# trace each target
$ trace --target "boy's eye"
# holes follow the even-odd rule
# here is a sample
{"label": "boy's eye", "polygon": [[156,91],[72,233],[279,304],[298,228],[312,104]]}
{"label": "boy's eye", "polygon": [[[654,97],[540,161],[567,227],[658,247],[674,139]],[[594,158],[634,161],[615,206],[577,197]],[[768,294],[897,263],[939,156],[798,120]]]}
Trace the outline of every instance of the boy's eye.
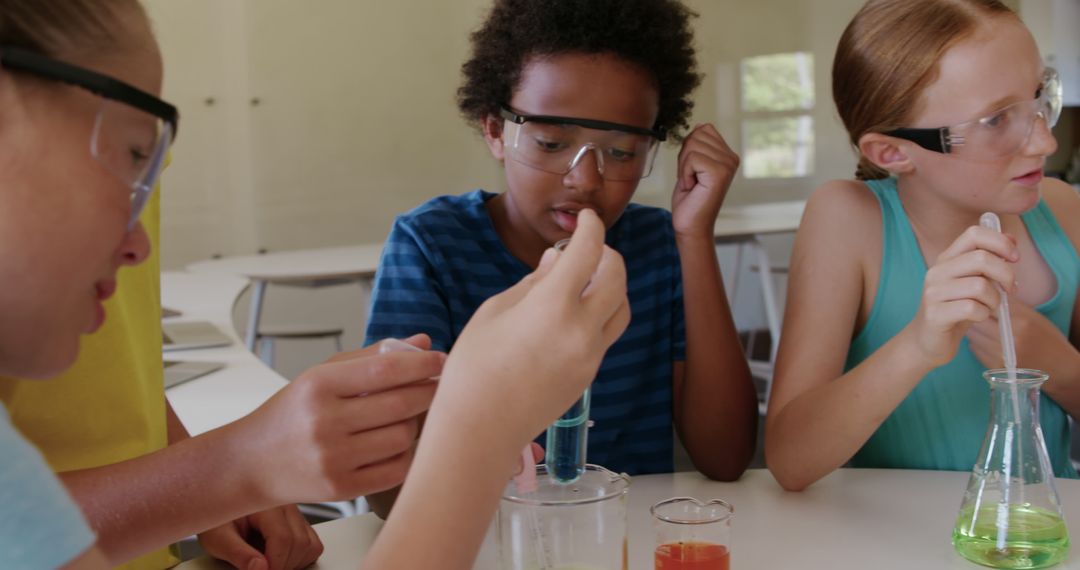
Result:
{"label": "boy's eye", "polygon": [[609,156],[616,160],[621,161],[629,161],[634,159],[636,155],[635,151],[630,151],[624,150],[617,148],[610,148],[608,151]]}
{"label": "boy's eye", "polygon": [[549,140],[538,138],[534,138],[536,146],[543,152],[557,152],[566,148],[567,144],[557,141]]}

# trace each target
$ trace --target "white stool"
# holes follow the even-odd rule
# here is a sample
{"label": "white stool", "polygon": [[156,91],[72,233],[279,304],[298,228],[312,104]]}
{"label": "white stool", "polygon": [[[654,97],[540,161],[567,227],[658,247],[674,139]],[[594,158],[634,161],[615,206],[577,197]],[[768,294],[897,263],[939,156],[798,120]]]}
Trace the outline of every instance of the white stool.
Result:
{"label": "white stool", "polygon": [[261,360],[273,369],[274,363],[274,341],[278,339],[313,339],[332,338],[335,344],[336,352],[342,352],[342,342],[343,328],[339,327],[311,325],[289,325],[261,328],[256,336],[258,347],[258,354]]}

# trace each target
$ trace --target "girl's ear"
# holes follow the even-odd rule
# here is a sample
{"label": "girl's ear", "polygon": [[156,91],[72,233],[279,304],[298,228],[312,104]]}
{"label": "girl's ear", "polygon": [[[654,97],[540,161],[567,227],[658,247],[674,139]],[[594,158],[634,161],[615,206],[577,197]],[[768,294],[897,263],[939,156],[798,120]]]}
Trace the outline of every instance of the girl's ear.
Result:
{"label": "girl's ear", "polygon": [[503,139],[503,119],[492,115],[488,115],[482,121],[481,126],[484,138],[493,157],[502,162],[505,157],[505,147]]}
{"label": "girl's ear", "polygon": [[908,142],[880,133],[868,133],[859,138],[858,147],[862,155],[875,165],[894,174],[911,172],[915,167],[905,151]]}

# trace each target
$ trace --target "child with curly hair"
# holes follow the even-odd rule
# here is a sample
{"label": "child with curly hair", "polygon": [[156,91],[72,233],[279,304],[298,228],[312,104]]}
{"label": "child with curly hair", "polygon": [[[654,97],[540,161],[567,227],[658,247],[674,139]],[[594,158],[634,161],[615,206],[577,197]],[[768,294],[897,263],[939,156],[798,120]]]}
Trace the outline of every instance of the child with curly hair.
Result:
{"label": "child with curly hair", "polygon": [[366,343],[423,331],[431,336],[435,350],[449,350],[478,305],[530,273],[547,247],[573,233],[581,210],[594,209],[607,227],[606,242],[626,259],[632,319],[628,331],[608,350],[593,386],[588,461],[634,475],[673,471],[673,425],[696,467],[709,477],[728,481],[739,477],[753,456],[757,421],[755,392],[727,304],[713,241],[713,224],[740,161],[713,125],[697,125],[682,142],[670,211],[630,203],[639,181],[649,174],[660,143],[688,126],[692,91],[699,83],[689,22],[696,15],[676,0],[497,0],[482,27],[472,35],[472,56],[463,66],[464,82],[458,92],[458,105],[465,118],[479,129],[493,156],[505,166],[506,191],[497,195],[482,190],[436,198],[398,217],[387,240],[374,288]]}

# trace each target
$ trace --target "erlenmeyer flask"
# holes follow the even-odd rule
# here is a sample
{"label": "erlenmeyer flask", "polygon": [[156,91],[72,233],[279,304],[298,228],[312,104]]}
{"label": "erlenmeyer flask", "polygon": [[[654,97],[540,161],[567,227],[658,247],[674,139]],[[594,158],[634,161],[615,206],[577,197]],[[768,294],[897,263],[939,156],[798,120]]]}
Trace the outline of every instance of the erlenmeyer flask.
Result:
{"label": "erlenmeyer flask", "polygon": [[1039,403],[1040,387],[1049,377],[1039,370],[1017,369],[1013,380],[1006,369],[987,370],[983,375],[991,387],[991,411],[989,425],[977,460],[970,477],[953,533],[953,546],[962,556],[981,565],[1006,569],[1031,569],[1051,566],[1065,559],[1069,546],[1069,539],[1052,470],[1039,420]]}

